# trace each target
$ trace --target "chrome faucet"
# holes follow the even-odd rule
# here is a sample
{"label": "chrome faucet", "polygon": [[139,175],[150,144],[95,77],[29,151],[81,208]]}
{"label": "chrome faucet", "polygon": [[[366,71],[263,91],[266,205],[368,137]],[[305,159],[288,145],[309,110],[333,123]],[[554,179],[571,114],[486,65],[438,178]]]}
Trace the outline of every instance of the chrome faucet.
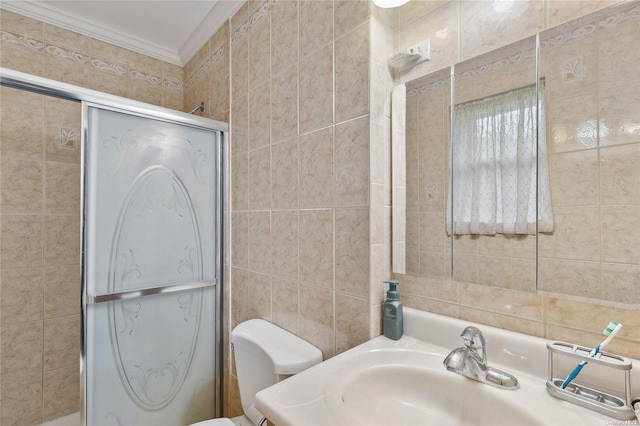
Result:
{"label": "chrome faucet", "polygon": [[454,349],[445,359],[443,363],[448,370],[480,382],[505,389],[515,389],[519,388],[518,381],[513,375],[494,368],[488,367],[484,336],[478,328],[471,326],[467,326],[463,331],[461,335],[464,342],[465,346]]}

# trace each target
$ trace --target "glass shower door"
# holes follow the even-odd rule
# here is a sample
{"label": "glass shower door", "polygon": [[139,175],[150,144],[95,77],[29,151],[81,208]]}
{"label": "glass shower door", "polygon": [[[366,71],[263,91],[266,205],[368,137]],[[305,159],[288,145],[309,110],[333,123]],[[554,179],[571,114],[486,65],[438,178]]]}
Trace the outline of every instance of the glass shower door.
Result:
{"label": "glass shower door", "polygon": [[216,147],[221,137],[216,131],[85,103],[83,111],[85,119],[84,168],[83,291],[84,337],[83,365],[84,377],[84,423],[90,425],[183,425],[215,416],[215,286],[217,277],[216,226],[218,206],[217,196]]}

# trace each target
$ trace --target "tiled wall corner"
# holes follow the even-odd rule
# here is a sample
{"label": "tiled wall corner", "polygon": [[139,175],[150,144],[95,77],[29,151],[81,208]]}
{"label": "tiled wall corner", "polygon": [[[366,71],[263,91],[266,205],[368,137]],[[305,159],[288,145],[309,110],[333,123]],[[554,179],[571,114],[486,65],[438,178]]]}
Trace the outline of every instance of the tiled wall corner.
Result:
{"label": "tiled wall corner", "polygon": [[204,110],[197,111],[196,114],[224,122],[229,122],[230,113],[229,108],[230,84],[230,74],[229,23],[225,22],[215,35],[206,43],[199,50],[188,62],[183,69],[184,85],[183,107],[185,111],[189,111],[204,102]]}
{"label": "tiled wall corner", "polygon": [[384,298],[384,281],[391,277],[391,257],[392,253],[391,228],[391,211],[392,199],[391,176],[391,91],[393,87],[393,77],[386,61],[393,51],[393,14],[391,10],[378,8],[371,3],[369,26],[369,101],[370,105],[369,122],[369,236],[370,240],[369,255],[369,337],[373,338],[381,334],[381,304]]}

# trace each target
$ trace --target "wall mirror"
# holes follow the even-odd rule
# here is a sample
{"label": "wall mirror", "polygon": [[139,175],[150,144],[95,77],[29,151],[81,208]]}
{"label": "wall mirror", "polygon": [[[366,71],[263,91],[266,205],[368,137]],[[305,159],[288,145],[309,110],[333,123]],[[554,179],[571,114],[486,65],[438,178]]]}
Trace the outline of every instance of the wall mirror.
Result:
{"label": "wall mirror", "polygon": [[[640,169],[640,51],[640,3],[629,2],[615,5],[541,33],[521,41],[455,65],[406,83],[406,205],[400,208],[407,221],[402,236],[405,252],[403,269],[405,274],[424,277],[450,277],[457,281],[525,291],[561,295],[635,308],[640,306]],[[470,213],[480,204],[497,199],[492,195],[472,196],[468,191],[487,191],[487,185],[500,192],[499,203],[505,205],[513,193],[528,200],[502,214],[525,219],[505,222],[470,218]],[[502,133],[514,129],[521,137],[533,135],[537,142],[521,145],[518,152],[509,152],[509,148],[487,145],[469,153],[469,132],[495,134],[500,127]],[[481,159],[485,164],[494,163],[496,150],[517,164],[500,170],[469,167],[469,161]],[[502,227],[517,228],[515,233],[502,233]],[[475,170],[476,178],[468,180],[469,169]],[[481,124],[491,117],[493,127]],[[511,193],[500,186],[516,186]],[[530,211],[532,201],[538,213]]]}

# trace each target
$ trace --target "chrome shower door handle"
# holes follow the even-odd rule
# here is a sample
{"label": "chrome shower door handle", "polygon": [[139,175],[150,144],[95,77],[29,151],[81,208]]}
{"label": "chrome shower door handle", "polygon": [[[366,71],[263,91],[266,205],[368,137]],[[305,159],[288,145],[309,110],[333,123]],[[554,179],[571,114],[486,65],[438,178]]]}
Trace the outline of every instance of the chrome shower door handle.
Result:
{"label": "chrome shower door handle", "polygon": [[86,305],[98,304],[105,302],[121,300],[137,298],[156,294],[177,292],[217,286],[217,279],[205,280],[183,283],[166,285],[155,286],[132,290],[99,295],[87,295]]}

